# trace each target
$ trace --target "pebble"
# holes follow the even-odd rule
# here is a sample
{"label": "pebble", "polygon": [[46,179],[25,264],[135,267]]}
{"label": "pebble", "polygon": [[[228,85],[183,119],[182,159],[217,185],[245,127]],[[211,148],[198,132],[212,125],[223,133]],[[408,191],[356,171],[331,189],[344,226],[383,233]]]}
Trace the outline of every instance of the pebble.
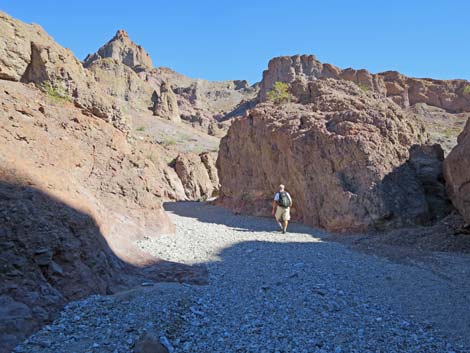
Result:
{"label": "pebble", "polygon": [[[378,257],[352,251],[339,244],[323,241],[326,233],[296,224],[290,225],[287,235],[279,233],[272,219],[234,215],[224,209],[202,203],[180,203],[170,205],[170,215],[177,229],[176,235],[163,235],[138,241],[139,246],[165,260],[190,265],[205,264],[209,272],[209,284],[204,286],[157,284],[143,281],[135,294],[122,298],[118,296],[93,296],[67,305],[59,316],[48,328],[44,328],[18,346],[14,352],[48,353],[72,351],[72,347],[81,347],[79,342],[94,342],[93,347],[104,353],[131,353],[135,342],[148,330],[156,330],[161,343],[170,353],[205,352],[245,352],[340,353],[405,352],[410,353],[433,352],[463,353],[470,352],[470,348],[443,336],[428,322],[401,311],[402,298],[390,299],[390,286],[400,283],[404,288],[415,282],[418,277],[425,289],[427,279],[420,268],[402,266]],[[87,353],[85,346],[73,352]],[[394,281],[385,280],[389,275]]]}

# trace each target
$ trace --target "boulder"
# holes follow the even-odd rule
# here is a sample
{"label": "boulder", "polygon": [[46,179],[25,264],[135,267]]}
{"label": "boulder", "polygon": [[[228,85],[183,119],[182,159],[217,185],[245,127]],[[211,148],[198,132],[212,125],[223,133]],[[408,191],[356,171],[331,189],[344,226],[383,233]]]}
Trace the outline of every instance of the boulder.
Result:
{"label": "boulder", "polygon": [[159,90],[154,92],[153,99],[154,103],[153,108],[153,114],[161,118],[176,122],[180,122],[180,113],[176,96],[171,87],[167,82],[162,82],[161,87],[160,85]]}
{"label": "boulder", "polygon": [[470,119],[466,125],[462,133],[459,135],[457,144],[446,158],[444,162],[444,175],[448,192],[453,204],[464,218],[467,223],[470,223]]}
{"label": "boulder", "polygon": [[[430,153],[421,164],[410,162],[410,150],[416,145],[423,145],[428,139],[423,127],[416,119],[408,116],[399,106],[376,93],[364,91],[355,84],[344,80],[318,79],[314,81],[296,80],[293,85],[303,104],[288,104],[280,106],[260,104],[246,116],[234,121],[226,137],[222,138],[217,164],[221,186],[219,203],[237,211],[269,216],[272,197],[280,183],[284,183],[294,199],[293,217],[301,222],[335,231],[360,231],[431,222],[435,216],[430,207],[423,180],[435,172],[434,164],[442,163],[442,157]],[[433,171],[424,171],[428,163]]]}
{"label": "boulder", "polygon": [[210,153],[203,153],[199,155],[192,153],[178,154],[178,156],[173,163],[174,168],[184,188],[187,199],[192,200],[205,200],[216,195],[219,187],[218,183],[218,179],[215,166],[215,157]]}
{"label": "boulder", "polygon": [[156,332],[145,332],[139,339],[136,343],[134,349],[134,353],[169,353],[168,349],[160,342],[160,338]]}

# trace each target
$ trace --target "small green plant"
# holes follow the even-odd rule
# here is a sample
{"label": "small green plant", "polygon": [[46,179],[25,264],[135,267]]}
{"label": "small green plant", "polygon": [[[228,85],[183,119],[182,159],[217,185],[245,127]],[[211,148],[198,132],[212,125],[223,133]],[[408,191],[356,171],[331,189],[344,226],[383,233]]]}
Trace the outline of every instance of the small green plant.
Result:
{"label": "small green plant", "polygon": [[292,97],[289,91],[289,85],[286,83],[278,81],[276,81],[273,86],[271,90],[267,92],[267,100],[273,103],[276,104],[290,103],[292,99]]}
{"label": "small green plant", "polygon": [[178,142],[174,139],[170,137],[166,138],[162,143],[162,145],[167,146],[167,147],[170,146],[178,144],[176,143]]}
{"label": "small green plant", "polygon": [[136,131],[141,132],[145,131],[145,127],[143,126],[141,126],[137,128]]}
{"label": "small green plant", "polygon": [[70,96],[65,92],[65,90],[60,87],[56,87],[51,84],[51,83],[47,81],[40,84],[39,83],[39,88],[51,99],[56,102],[60,103],[67,102],[71,102],[72,100]]}
{"label": "small green plant", "polygon": [[470,85],[467,84],[464,88],[463,91],[464,94],[470,94]]}
{"label": "small green plant", "polygon": [[361,83],[357,83],[357,85],[362,91],[366,92],[370,91],[370,87],[365,84]]}

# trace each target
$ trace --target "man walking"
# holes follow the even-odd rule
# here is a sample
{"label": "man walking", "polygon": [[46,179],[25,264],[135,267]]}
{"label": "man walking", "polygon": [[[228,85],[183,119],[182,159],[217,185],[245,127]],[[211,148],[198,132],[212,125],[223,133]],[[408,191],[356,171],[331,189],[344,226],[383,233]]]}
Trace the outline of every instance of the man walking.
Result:
{"label": "man walking", "polygon": [[289,193],[285,191],[285,187],[282,183],[279,187],[279,192],[275,193],[274,200],[272,206],[272,215],[276,215],[275,216],[276,221],[281,229],[282,233],[286,233],[287,228],[290,217],[290,208],[292,205],[292,199]]}

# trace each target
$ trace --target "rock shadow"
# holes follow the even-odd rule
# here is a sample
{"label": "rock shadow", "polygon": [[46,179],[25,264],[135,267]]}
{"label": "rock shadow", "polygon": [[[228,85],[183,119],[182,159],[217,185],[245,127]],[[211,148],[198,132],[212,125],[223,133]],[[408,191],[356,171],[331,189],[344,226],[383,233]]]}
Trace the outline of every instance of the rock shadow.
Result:
{"label": "rock shadow", "polygon": [[[221,224],[241,232],[272,232],[276,234],[279,229],[273,217],[248,216],[247,214],[239,215],[234,213],[228,209],[213,205],[211,203],[190,201],[182,201],[178,202],[167,202],[162,205],[167,212],[171,212],[183,217],[194,218],[204,223]],[[314,228],[300,223],[289,222],[288,233],[296,233],[309,234],[315,237],[323,237],[331,234],[323,230]],[[223,216],[220,215],[223,209]]]}
{"label": "rock shadow", "polygon": [[207,283],[207,271],[204,265],[192,266],[155,259],[155,261],[143,267],[137,267],[120,259],[108,245],[98,225],[93,217],[30,185],[28,181],[19,179],[13,181],[8,178],[0,183],[0,352],[9,352],[17,343],[42,326],[52,321],[65,303],[94,294],[109,294],[141,284],[147,281],[184,282],[196,284]]}

